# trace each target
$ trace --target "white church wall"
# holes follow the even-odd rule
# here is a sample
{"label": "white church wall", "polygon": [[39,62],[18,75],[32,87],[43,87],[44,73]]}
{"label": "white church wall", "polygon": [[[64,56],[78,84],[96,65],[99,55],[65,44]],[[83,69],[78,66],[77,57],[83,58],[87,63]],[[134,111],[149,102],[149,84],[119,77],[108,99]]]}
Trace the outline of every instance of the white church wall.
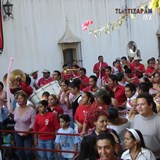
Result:
{"label": "white church wall", "polygon": [[85,20],[90,19],[94,21],[93,26],[94,27],[102,26],[110,22],[111,23],[118,19],[121,15],[116,14],[115,8],[120,8],[127,3],[129,8],[134,8],[145,0],[133,0],[92,0],[42,0],[10,0],[14,4],[13,11],[14,20],[10,20],[6,22],[3,22],[4,50],[0,58],[1,67],[0,68],[0,81],[7,71],[10,56],[14,58],[13,70],[18,68],[29,74],[32,70],[39,70],[40,77],[42,69],[49,69],[52,73],[54,69],[61,70],[63,63],[63,57],[60,46],[58,44],[59,39],[63,36],[66,26],[66,18],[68,18],[71,30],[75,35],[81,39],[81,46],[83,65],[88,70],[88,75],[92,74],[93,65],[97,62],[97,58],[99,55],[103,55],[105,60],[111,65],[114,59],[118,57],[126,56],[126,45],[130,40],[134,40],[141,51],[143,62],[146,63],[146,60],[151,57],[158,58],[158,41],[156,35],[160,21],[157,14],[152,14],[152,20],[148,21],[143,20],[143,15],[137,15],[136,19],[125,22],[114,31],[107,35],[103,33],[100,37],[96,38],[92,35],[88,35],[88,31],[82,31],[81,25]]}

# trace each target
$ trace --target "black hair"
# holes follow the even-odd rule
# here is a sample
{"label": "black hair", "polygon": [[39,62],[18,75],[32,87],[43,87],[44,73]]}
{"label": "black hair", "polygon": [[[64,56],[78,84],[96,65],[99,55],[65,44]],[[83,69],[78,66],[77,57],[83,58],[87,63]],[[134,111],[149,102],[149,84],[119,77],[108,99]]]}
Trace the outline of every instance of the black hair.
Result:
{"label": "black hair", "polygon": [[148,84],[149,88],[152,88],[153,86],[152,82],[150,81],[148,77],[143,77],[144,82],[146,82]]}
{"label": "black hair", "polygon": [[104,68],[107,69],[110,71],[112,71],[112,67],[111,66],[108,66]]}
{"label": "black hair", "polygon": [[67,114],[63,114],[59,116],[59,119],[62,119],[66,122],[70,122],[70,116]]}
{"label": "black hair", "polygon": [[50,93],[47,91],[46,91],[42,93],[42,98],[44,96],[49,97]]}
{"label": "black hair", "polygon": [[128,68],[128,65],[126,65],[122,68],[124,68],[126,74],[131,74],[132,72],[130,68]]}
{"label": "black hair", "polygon": [[125,88],[128,88],[132,91],[136,92],[136,88],[135,84],[131,83],[127,83],[129,84],[126,84]]}
{"label": "black hair", "polygon": [[92,93],[88,91],[84,91],[86,92],[82,92],[87,95],[88,98],[90,98],[90,103],[92,104],[94,101],[94,97]]}
{"label": "black hair", "polygon": [[[140,138],[139,147],[142,148],[140,147],[146,148],[146,147],[142,133],[138,130],[136,129],[134,129],[137,133]],[[133,138],[135,141],[136,139],[132,133],[132,131],[131,133],[128,129],[127,131],[130,133],[132,139]]]}
{"label": "black hair", "polygon": [[97,81],[97,77],[94,75],[92,75],[88,78],[90,79],[91,77],[96,83]]}
{"label": "black hair", "polygon": [[149,93],[149,88],[150,90],[148,83],[146,82],[142,82],[138,85],[138,89],[143,93]]}
{"label": "black hair", "polygon": [[128,57],[125,56],[121,57],[121,60],[127,60],[127,58]]}
{"label": "black hair", "polygon": [[26,79],[25,83],[28,85],[32,84],[31,83],[31,77],[30,79],[29,75],[25,74],[26,75]]}
{"label": "black hair", "polygon": [[68,64],[64,64],[63,67],[63,68],[68,66]]}
{"label": "black hair", "polygon": [[2,82],[0,80],[0,84],[2,87],[3,90],[4,86]]}
{"label": "black hair", "polygon": [[115,119],[118,118],[118,109],[114,107],[110,107],[107,109],[107,113],[109,114],[109,121],[114,122]]}
{"label": "black hair", "polygon": [[106,139],[110,141],[113,147],[114,145],[115,147],[115,143],[116,144],[114,136],[110,133],[108,132],[104,132],[100,133],[96,138],[97,143],[99,140],[105,140]]}
{"label": "black hair", "polygon": [[108,85],[103,85],[103,86],[109,96],[110,95],[113,99],[115,97],[114,93],[110,88]]}
{"label": "black hair", "polygon": [[58,75],[58,77],[61,77],[61,72],[57,70],[54,70],[54,73],[55,71]]}
{"label": "black hair", "polygon": [[147,61],[147,65],[148,64],[154,60],[152,59],[148,59]]}
{"label": "black hair", "polygon": [[83,71],[86,75],[86,69],[84,68],[80,68],[80,71]]}
{"label": "black hair", "polygon": [[75,79],[71,82],[70,82],[69,86],[72,88],[76,88],[80,89],[81,80],[77,78]]}
{"label": "black hair", "polygon": [[111,105],[111,96],[107,94],[108,95],[102,95],[101,98],[104,102],[106,105]]}
{"label": "black hair", "polygon": [[95,149],[96,143],[96,137],[92,135],[87,135],[89,136],[84,136],[81,142],[80,147],[79,157],[78,160],[86,160],[84,159],[92,160],[96,160],[96,155],[97,153]]}
{"label": "black hair", "polygon": [[115,61],[117,60],[113,61],[112,65],[114,66],[115,65],[117,61]]}
{"label": "black hair", "polygon": [[115,75],[111,74],[110,76],[109,74],[109,77],[114,83],[115,81],[118,82],[118,77]]}
{"label": "black hair", "polygon": [[97,59],[102,58],[104,57],[101,55],[97,57],[99,58]]}
{"label": "black hair", "polygon": [[69,80],[64,80],[60,83],[65,83],[68,87],[70,84]]}
{"label": "black hair", "polygon": [[122,81],[122,80],[124,77],[124,73],[120,72],[118,73],[117,74],[118,81]]}
{"label": "black hair", "polygon": [[41,102],[40,100],[38,104],[42,104],[46,109],[48,106],[48,101],[44,100],[41,100]]}

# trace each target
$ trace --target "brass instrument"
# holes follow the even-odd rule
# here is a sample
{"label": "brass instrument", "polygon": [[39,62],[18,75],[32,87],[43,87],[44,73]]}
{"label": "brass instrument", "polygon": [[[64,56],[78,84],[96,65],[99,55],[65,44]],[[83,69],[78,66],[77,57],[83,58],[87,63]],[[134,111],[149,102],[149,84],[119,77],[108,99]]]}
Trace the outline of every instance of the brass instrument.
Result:
{"label": "brass instrument", "polygon": [[[14,70],[10,73],[10,77],[9,82],[10,88],[16,88],[17,87],[16,84],[17,86],[16,81],[22,80],[24,83],[26,80],[26,76],[24,72],[18,69],[15,70]],[[3,82],[6,86],[7,80],[7,74],[5,74],[3,78]]]}
{"label": "brass instrument", "polygon": [[136,57],[134,56],[141,57],[140,52],[140,51],[137,47],[136,43],[134,41],[130,41],[127,45],[126,49],[127,51],[128,56],[132,58]]}
{"label": "brass instrument", "polygon": [[73,71],[79,71],[79,67],[78,69],[74,68],[72,69],[64,69],[63,73],[64,72],[65,73]]}

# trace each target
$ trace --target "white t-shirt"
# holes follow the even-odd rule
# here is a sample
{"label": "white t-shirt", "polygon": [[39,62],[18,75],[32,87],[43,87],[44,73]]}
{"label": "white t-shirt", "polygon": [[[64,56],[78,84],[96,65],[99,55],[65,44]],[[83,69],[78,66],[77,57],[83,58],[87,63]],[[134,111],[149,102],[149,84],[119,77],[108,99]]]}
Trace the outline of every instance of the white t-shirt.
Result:
{"label": "white t-shirt", "polygon": [[[74,151],[74,145],[79,143],[80,138],[79,140],[78,136],[72,136],[66,135],[68,136],[64,135],[57,135],[55,141],[55,143],[60,144],[61,148],[61,150]],[[59,129],[57,133],[73,134],[76,134],[76,132],[70,127],[66,129],[65,130],[61,128]],[[62,152],[62,156],[65,158],[73,158],[74,154],[72,153],[68,153]]]}
{"label": "white t-shirt", "polygon": [[[156,160],[155,156],[153,154],[150,150],[143,148],[141,148],[141,152],[139,152],[138,157],[137,155],[136,160]],[[124,160],[132,160],[130,153],[130,152],[131,151],[127,150],[122,154],[121,159]]]}

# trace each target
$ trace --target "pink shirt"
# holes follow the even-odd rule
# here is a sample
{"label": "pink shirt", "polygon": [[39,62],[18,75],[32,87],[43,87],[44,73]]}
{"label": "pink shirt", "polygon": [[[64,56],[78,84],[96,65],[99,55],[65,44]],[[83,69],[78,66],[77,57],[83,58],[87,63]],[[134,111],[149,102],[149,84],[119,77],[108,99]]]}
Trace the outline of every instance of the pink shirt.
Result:
{"label": "pink shirt", "polygon": [[[67,98],[64,96],[65,94],[63,91],[60,96],[60,100],[58,101],[60,101],[60,105],[63,109],[64,110],[64,114],[68,114],[71,118],[72,116],[72,111],[73,113],[72,109],[68,109],[66,104],[67,102]],[[71,103],[73,99],[74,95],[70,93],[69,96],[69,102]]]}
{"label": "pink shirt", "polygon": [[[20,106],[19,106],[15,108],[14,112],[14,116],[15,124],[14,129],[17,131],[28,131],[29,129],[33,129],[35,120],[36,113],[34,109],[32,107],[28,106],[30,108],[22,115],[20,115]],[[19,133],[19,135],[23,135],[23,133]]]}

